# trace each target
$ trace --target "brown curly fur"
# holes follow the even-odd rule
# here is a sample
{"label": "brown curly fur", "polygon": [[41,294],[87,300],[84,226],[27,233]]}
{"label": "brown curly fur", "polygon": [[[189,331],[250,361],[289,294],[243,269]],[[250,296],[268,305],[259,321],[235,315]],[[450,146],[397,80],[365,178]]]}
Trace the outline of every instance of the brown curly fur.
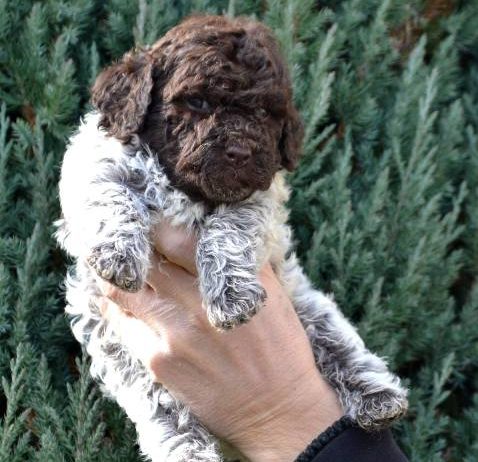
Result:
{"label": "brown curly fur", "polygon": [[282,167],[291,170],[295,167],[301,148],[303,130],[299,115],[292,101],[292,91],[287,69],[271,31],[264,25],[245,17],[231,18],[220,16],[192,16],[172,29],[150,48],[130,52],[118,63],[109,67],[99,75],[92,90],[92,102],[102,115],[100,124],[109,134],[127,143],[135,134],[157,155],[172,183],[193,198],[216,204],[243,200],[255,191],[268,189],[275,173]]}

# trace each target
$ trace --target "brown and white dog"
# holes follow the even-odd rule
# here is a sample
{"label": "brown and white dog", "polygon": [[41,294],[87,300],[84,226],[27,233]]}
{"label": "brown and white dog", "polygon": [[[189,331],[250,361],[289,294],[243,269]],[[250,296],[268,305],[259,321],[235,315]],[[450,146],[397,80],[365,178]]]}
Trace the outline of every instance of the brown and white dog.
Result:
{"label": "brown and white dog", "polygon": [[57,239],[76,260],[76,267],[67,280],[67,312],[72,315],[72,329],[92,357],[92,372],[135,422],[142,451],[154,461],[221,461],[216,439],[159,384],[154,382],[144,366],[128,350],[99,312],[94,299],[99,293],[92,271],[124,290],[137,291],[145,281],[151,249],[149,235],[153,225],[164,218],[193,230],[198,236],[197,263],[201,293],[210,322],[219,329],[227,329],[248,321],[262,305],[266,294],[257,279],[257,269],[268,260],[288,292],[312,344],[318,368],[337,391],[345,412],[365,429],[381,428],[403,414],[407,407],[406,392],[381,359],[369,352],[356,332],[331,299],[311,287],[294,254],[285,204],[289,193],[281,172],[295,168],[300,152],[303,133],[301,121],[292,100],[291,85],[286,66],[270,29],[252,19],[215,16],[194,16],[174,28],[150,48],[132,51],[100,74],[92,90],[92,101],[97,111],[88,114],[71,140],[63,161],[60,191],[63,218],[58,221]]}

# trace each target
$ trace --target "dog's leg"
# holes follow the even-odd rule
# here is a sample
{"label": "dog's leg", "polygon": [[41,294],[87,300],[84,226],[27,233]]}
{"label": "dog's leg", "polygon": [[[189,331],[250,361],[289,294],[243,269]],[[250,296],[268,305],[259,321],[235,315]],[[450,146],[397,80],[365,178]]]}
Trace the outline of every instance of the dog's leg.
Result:
{"label": "dog's leg", "polygon": [[375,430],[386,426],[406,412],[408,406],[406,389],[401,386],[399,378],[389,371],[385,362],[367,349],[355,329],[345,318],[332,300],[319,291],[313,289],[308,279],[304,274],[294,254],[285,261],[282,270],[282,277],[285,285],[292,288],[291,295],[297,312],[305,328],[311,342],[319,369],[338,392],[344,411],[358,422],[363,429]]}
{"label": "dog's leg", "polygon": [[258,266],[260,262],[257,252],[261,250],[263,237],[264,221],[268,215],[264,205],[251,201],[238,206],[220,207],[206,219],[199,238],[196,257],[200,287],[209,320],[215,327],[222,329],[228,329],[248,321],[264,303],[266,293],[258,281],[257,276]]}
{"label": "dog's leg", "polygon": [[127,291],[135,291],[141,288],[148,269],[150,252],[149,234],[150,220],[150,210],[145,193],[152,182],[151,175],[155,164],[140,155],[132,156],[122,154],[112,158],[101,158],[89,169],[82,169],[71,161],[72,154],[63,169],[62,178],[64,186],[60,188],[64,219],[58,221],[57,238],[65,249],[72,255],[88,263],[104,279]]}
{"label": "dog's leg", "polygon": [[150,254],[149,231],[149,213],[146,206],[135,192],[129,187],[119,184],[108,182],[97,186],[98,191],[95,195],[94,213],[98,220],[94,225],[99,231],[89,243],[89,252],[86,258],[90,266],[95,269],[99,276],[124,290],[132,292],[139,290],[144,282],[148,268]]}

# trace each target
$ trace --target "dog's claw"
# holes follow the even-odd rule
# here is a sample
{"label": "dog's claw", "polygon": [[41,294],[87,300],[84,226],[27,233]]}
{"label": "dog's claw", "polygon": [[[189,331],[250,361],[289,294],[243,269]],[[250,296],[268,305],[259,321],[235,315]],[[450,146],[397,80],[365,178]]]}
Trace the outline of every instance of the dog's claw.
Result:
{"label": "dog's claw", "polygon": [[232,290],[230,285],[222,295],[207,303],[208,319],[213,326],[220,330],[229,330],[239,325],[247,323],[257,312],[263,305],[266,299],[266,291],[257,283],[248,286],[247,290],[243,288],[239,291]]}
{"label": "dog's claw", "polygon": [[356,416],[357,423],[366,430],[373,431],[379,430],[388,427],[394,421],[401,417],[406,413],[408,406],[408,401],[406,395],[406,391],[402,390],[399,392],[385,391],[362,397],[362,404]]}
{"label": "dog's claw", "polygon": [[115,285],[121,289],[128,292],[135,292],[139,290],[142,284],[141,278],[139,272],[136,267],[133,257],[111,252],[111,249],[105,249],[101,248],[95,248],[87,259],[88,264],[92,267],[101,278]]}

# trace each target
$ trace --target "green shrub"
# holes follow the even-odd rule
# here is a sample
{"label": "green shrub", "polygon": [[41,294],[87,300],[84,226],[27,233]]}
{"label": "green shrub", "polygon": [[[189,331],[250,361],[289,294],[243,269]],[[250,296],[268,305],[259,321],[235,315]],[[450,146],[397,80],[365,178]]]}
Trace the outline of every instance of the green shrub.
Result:
{"label": "green shrub", "polygon": [[304,154],[300,168],[289,177],[293,192],[290,204],[299,253],[310,277],[319,288],[333,293],[345,313],[354,321],[371,349],[388,358],[391,367],[404,377],[411,391],[411,407],[407,418],[395,427],[396,437],[412,461],[478,461],[478,282],[478,2],[471,0],[330,0],[208,1],[124,0],[26,1],[0,0],[0,330],[1,418],[0,461],[139,461],[133,428],[116,404],[103,399],[89,377],[87,363],[71,334],[63,312],[62,281],[67,263],[52,241],[52,223],[59,215],[57,196],[59,166],[66,140],[88,107],[88,89],[100,68],[133,46],[151,43],[191,11],[254,15],[274,28],[290,65],[297,102],[306,124]]}

